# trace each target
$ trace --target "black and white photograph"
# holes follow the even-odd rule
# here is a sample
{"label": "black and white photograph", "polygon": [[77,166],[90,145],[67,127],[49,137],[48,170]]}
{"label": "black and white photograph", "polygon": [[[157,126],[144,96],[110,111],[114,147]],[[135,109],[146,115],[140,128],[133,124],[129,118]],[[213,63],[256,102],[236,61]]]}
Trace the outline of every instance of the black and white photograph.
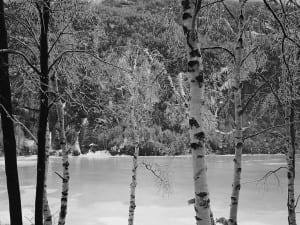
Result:
{"label": "black and white photograph", "polygon": [[0,225],[296,225],[300,223],[300,13],[300,0],[0,0]]}

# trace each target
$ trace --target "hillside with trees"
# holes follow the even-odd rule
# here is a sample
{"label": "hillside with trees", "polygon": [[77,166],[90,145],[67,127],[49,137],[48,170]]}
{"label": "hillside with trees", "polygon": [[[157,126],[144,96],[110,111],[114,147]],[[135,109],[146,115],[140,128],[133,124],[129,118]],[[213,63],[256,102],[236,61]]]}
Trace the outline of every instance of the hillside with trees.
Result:
{"label": "hillside with trees", "polygon": [[267,1],[183,0],[180,5],[178,0],[106,0],[98,2],[81,0],[71,1],[32,0],[27,1],[1,1],[0,34],[0,104],[1,108],[0,154],[4,156],[10,204],[14,204],[18,211],[11,210],[11,225],[17,225],[22,216],[16,159],[15,155],[22,156],[37,155],[37,166],[35,216],[35,225],[52,224],[47,200],[47,174],[50,155],[62,156],[62,191],[59,224],[64,225],[66,216],[69,185],[69,166],[68,155],[76,156],[99,151],[108,151],[110,155],[126,155],[133,156],[129,225],[133,224],[135,201],[136,173],[139,156],[165,156],[192,155],[195,196],[191,201],[195,206],[197,225],[214,225],[207,180],[205,154],[234,155],[234,169],[229,219],[223,220],[223,224],[236,225],[241,182],[242,154],[284,154],[288,160],[286,164],[288,188],[288,225],[296,225],[296,209],[299,198],[295,194],[295,155],[299,153],[300,95],[300,77],[299,73],[300,39],[299,31],[300,7],[298,1]]}
{"label": "hillside with trees", "polygon": [[[60,97],[65,104],[67,141],[69,146],[74,146],[77,139],[82,153],[87,153],[92,145],[95,150],[108,150],[113,154],[132,154],[131,134],[133,130],[128,123],[130,112],[123,106],[128,105],[129,97],[128,82],[125,77],[132,71],[133,58],[138,57],[137,65],[148,81],[144,91],[148,120],[143,129],[144,140],[141,146],[140,155],[175,155],[188,153],[188,138],[181,91],[188,96],[184,37],[181,30],[178,4],[174,1],[130,1],[126,4],[121,1],[104,1],[100,4],[79,2],[77,6],[63,6],[72,8],[57,11],[49,28],[49,37],[54,45],[52,51],[54,57],[69,49],[79,51],[64,55],[50,73],[55,73],[58,78]],[[281,82],[281,58],[279,37],[276,33],[280,31],[275,19],[270,16],[262,3],[251,2],[246,5],[245,19],[247,27],[245,34],[245,51],[251,53],[245,62],[241,79],[244,112],[243,127],[245,135],[250,135],[273,126],[276,126],[262,135],[250,137],[245,141],[244,153],[281,153],[285,127],[275,127],[284,123],[284,118],[277,108],[278,100],[283,101]],[[219,154],[231,154],[235,151],[233,146],[234,114],[234,104],[232,88],[234,65],[233,58],[229,51],[233,52],[238,31],[234,20],[227,10],[237,15],[237,2],[228,2],[225,10],[219,3],[208,7],[199,20],[200,32],[202,36],[204,70],[208,80],[205,84],[208,91],[205,98],[207,102],[206,117],[207,131],[210,135],[207,141],[209,152]],[[14,114],[27,128],[21,127],[20,155],[32,154],[36,151],[32,142],[32,138],[28,131],[34,134],[37,130],[38,106],[38,86],[35,73],[20,56],[14,55],[13,59],[21,63],[11,68]],[[37,28],[30,8],[26,7],[26,3],[13,3],[7,6],[8,16],[7,20],[11,47],[24,53],[32,63],[36,63],[36,48],[32,34]],[[50,110],[49,121],[52,150],[60,149],[57,128],[57,112]],[[138,72],[133,79],[140,79],[142,75]],[[57,35],[62,36],[55,43]],[[27,25],[21,23],[26,19]]]}

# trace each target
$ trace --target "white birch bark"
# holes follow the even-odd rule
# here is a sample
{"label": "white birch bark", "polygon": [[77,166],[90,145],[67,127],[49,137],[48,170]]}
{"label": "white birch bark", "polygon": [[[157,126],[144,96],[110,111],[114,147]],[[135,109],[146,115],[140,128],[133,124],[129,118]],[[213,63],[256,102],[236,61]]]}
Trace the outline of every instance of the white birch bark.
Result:
{"label": "white birch bark", "polygon": [[62,151],[62,156],[63,176],[62,189],[61,202],[61,206],[60,210],[59,217],[58,225],[64,225],[65,223],[67,211],[67,207],[69,188],[69,178],[70,180],[69,171],[69,167],[68,154],[66,144],[66,138],[64,126],[64,109],[63,104],[60,100],[57,106],[58,117],[60,134],[60,143]]}
{"label": "white birch bark", "polygon": [[[60,209],[58,221],[58,225],[64,225],[66,220],[67,211],[67,207],[69,190],[69,178],[70,180],[69,171],[69,167],[68,154],[66,140],[65,126],[64,123],[65,123],[64,118],[64,110],[65,104],[59,99],[56,105],[57,114],[58,116],[59,130],[60,140],[60,144],[62,151],[62,165],[63,169],[62,180],[61,204]],[[51,79],[53,91],[58,95],[59,95],[58,82],[56,75],[54,75]]]}
{"label": "white birch bark", "polygon": [[[286,158],[287,164],[288,194],[287,204],[288,212],[288,225],[297,225],[296,219],[295,186],[295,163],[296,157],[295,159],[296,147],[296,130],[294,122],[295,122],[295,105],[294,101],[295,97],[294,90],[294,77],[290,69],[283,72],[286,74],[286,101],[285,120],[286,124],[288,124],[286,128],[288,137],[287,140],[287,147]],[[297,70],[297,66],[298,62],[296,60],[296,72]],[[297,56],[294,58],[297,59]]]}
{"label": "white birch bark", "polygon": [[296,132],[294,123],[294,119],[295,115],[293,107],[292,100],[291,100],[288,111],[286,117],[287,117],[289,121],[289,125],[287,127],[287,133],[289,137],[288,140],[288,144],[286,157],[287,163],[287,167],[288,189],[288,197],[287,201],[288,213],[288,225],[296,225],[295,194],[295,154],[296,150],[295,145]]}
{"label": "white birch bark", "polygon": [[131,116],[130,118],[133,129],[134,141],[134,149],[132,165],[132,178],[130,186],[130,199],[129,210],[128,225],[133,225],[134,223],[134,216],[136,205],[136,200],[135,202],[136,197],[137,175],[138,162],[139,148],[139,137],[137,120],[138,120],[137,116],[138,116],[137,110],[138,106],[138,96],[137,85],[135,81],[134,73],[136,72],[136,68],[138,53],[134,61],[133,69],[133,73],[131,77],[129,74],[128,80],[129,84],[129,88],[131,95],[130,103],[131,105]]}
{"label": "white birch bark", "polygon": [[233,178],[231,199],[230,212],[228,223],[230,225],[237,225],[237,214],[238,210],[239,196],[241,185],[242,158],[243,143],[242,130],[242,114],[241,83],[241,68],[243,49],[243,42],[244,10],[245,0],[239,0],[240,12],[238,22],[238,27],[239,31],[235,55],[236,59],[235,66],[235,73],[233,91],[234,89],[235,113],[235,146],[234,167],[234,173]]}
{"label": "white birch bark", "polygon": [[47,125],[46,137],[45,154],[45,179],[44,188],[43,205],[44,223],[44,225],[52,225],[52,217],[48,201],[47,192],[47,181],[48,173],[49,159],[50,141],[49,122]]}
{"label": "white birch bark", "polygon": [[134,151],[132,165],[132,178],[130,186],[130,201],[129,210],[128,225],[133,225],[134,223],[134,214],[136,206],[135,195],[137,183],[137,171],[138,165],[139,145],[139,140],[138,129],[135,116],[134,109],[134,107],[131,111],[131,119],[133,127],[134,137]]}
{"label": "white birch bark", "polygon": [[211,215],[209,194],[207,182],[207,168],[205,158],[205,133],[203,129],[203,115],[202,115],[205,105],[204,93],[205,89],[204,85],[203,66],[197,32],[195,28],[198,9],[201,7],[196,3],[200,1],[183,0],[181,1],[183,12],[182,16],[183,22],[183,30],[186,38],[188,50],[188,70],[190,78],[190,90],[189,113],[190,139],[190,146],[192,151],[193,165],[193,172],[195,196],[195,202],[194,206],[196,214],[196,221],[197,225],[211,225],[213,222]]}
{"label": "white birch bark", "polygon": [[70,180],[69,172],[69,168],[68,153],[66,145],[66,139],[64,121],[64,108],[63,104],[61,100],[60,99],[57,105],[58,120],[59,124],[60,142],[61,147],[62,151],[62,156],[63,176],[62,189],[61,202],[61,206],[60,210],[59,217],[58,225],[64,225],[65,223],[67,211],[68,196],[69,190],[69,178]]}

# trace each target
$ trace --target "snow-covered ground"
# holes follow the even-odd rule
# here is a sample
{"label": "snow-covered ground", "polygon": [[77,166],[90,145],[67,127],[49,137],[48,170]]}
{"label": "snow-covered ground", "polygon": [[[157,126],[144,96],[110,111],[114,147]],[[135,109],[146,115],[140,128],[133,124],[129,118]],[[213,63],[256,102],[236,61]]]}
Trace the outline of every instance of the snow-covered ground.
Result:
{"label": "snow-covered ground", "polygon": [[[66,225],[122,225],[127,223],[129,200],[129,187],[131,176],[132,161],[131,157],[114,157],[99,152],[77,157],[70,157],[70,190],[67,219]],[[187,200],[193,198],[192,165],[190,156],[183,157],[142,157],[142,159],[160,165],[162,170],[167,171],[169,181],[171,185],[168,190],[164,189],[151,173],[141,166],[138,171],[138,183],[136,196],[137,204],[135,219],[135,224],[142,225],[163,225],[167,224],[178,225],[186,225],[195,224],[193,207],[187,204]],[[277,174],[281,181],[279,186],[275,177],[270,177],[267,182],[257,183],[256,180],[262,177],[268,171],[277,168],[286,162],[284,156],[248,156],[244,157],[243,165],[241,197],[239,208],[239,225],[271,225],[276,224],[287,225],[286,192],[286,176],[285,171],[281,171]],[[232,177],[232,156],[207,156],[210,194],[212,207],[215,217],[228,217]],[[24,225],[29,225],[34,215],[34,209],[36,162],[36,156],[30,157],[18,157],[24,220]],[[61,190],[61,180],[54,172],[61,173],[61,157],[50,157],[48,180],[48,193],[51,210],[56,220],[58,214]],[[0,222],[9,223],[7,194],[5,180],[3,159],[0,159]],[[296,181],[296,190],[300,189],[300,180]],[[297,167],[297,172],[300,173],[300,167]],[[300,214],[297,214],[299,220]]]}

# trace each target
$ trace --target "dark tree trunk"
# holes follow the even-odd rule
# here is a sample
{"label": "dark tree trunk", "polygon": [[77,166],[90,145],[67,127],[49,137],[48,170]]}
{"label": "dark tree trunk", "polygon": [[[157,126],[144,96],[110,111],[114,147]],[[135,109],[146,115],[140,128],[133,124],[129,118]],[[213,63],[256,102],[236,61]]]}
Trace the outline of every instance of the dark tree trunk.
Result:
{"label": "dark tree trunk", "polygon": [[[9,77],[8,68],[8,53],[0,53],[0,103],[1,105],[0,110],[2,123],[3,137],[3,141],[5,160],[5,168],[6,174],[8,195],[9,199],[10,221],[10,225],[22,225],[22,217],[21,204],[18,175],[16,153],[16,143],[14,133],[14,128],[12,118],[12,113],[11,94]],[[0,0],[0,49],[7,49],[8,45],[7,42],[7,34],[5,22],[4,11],[4,4],[3,0]]]}
{"label": "dark tree trunk", "polygon": [[49,111],[48,102],[48,95],[47,95],[49,79],[48,75],[49,71],[48,64],[48,60],[49,56],[48,51],[48,28],[50,13],[50,3],[48,0],[44,0],[36,5],[39,12],[40,22],[40,71],[41,69],[40,78],[40,110],[39,115],[38,138],[38,148],[37,171],[36,196],[35,203],[35,225],[43,225],[43,199],[45,176],[45,148],[46,140],[47,120]]}

